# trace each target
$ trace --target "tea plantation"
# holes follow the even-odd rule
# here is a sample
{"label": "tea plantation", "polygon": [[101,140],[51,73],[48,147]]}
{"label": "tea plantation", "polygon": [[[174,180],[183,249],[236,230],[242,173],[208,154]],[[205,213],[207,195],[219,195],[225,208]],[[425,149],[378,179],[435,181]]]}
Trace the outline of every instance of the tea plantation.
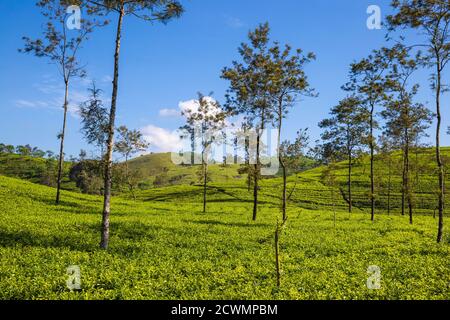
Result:
{"label": "tea plantation", "polygon": [[[110,249],[106,252],[99,249],[102,198],[64,191],[60,207],[54,206],[54,189],[11,178],[0,176],[0,299],[450,299],[450,247],[448,231],[444,243],[439,245],[435,243],[437,221],[430,215],[416,215],[414,225],[409,225],[407,216],[378,214],[373,224],[364,210],[356,210],[352,215],[345,211],[345,202],[341,199],[337,201],[335,223],[328,190],[319,182],[314,171],[290,179],[290,188],[295,187],[288,210],[289,219],[281,238],[282,279],[280,288],[276,287],[274,248],[274,232],[279,215],[279,181],[275,179],[263,180],[261,191],[263,195],[257,222],[251,222],[252,197],[243,181],[214,184],[209,188],[208,213],[202,214],[201,187],[182,185],[141,191],[136,201],[123,197],[114,197]],[[67,286],[67,268],[74,265],[79,266],[81,273],[81,290],[70,291]],[[366,282],[374,275],[367,272],[370,266],[377,266],[381,271],[380,289],[369,289]]]}

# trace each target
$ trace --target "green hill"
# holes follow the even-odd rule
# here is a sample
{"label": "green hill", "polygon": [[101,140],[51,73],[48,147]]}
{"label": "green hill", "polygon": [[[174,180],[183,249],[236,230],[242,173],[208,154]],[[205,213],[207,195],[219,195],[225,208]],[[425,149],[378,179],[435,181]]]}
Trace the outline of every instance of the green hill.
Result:
{"label": "green hill", "polygon": [[[144,187],[151,187],[154,185],[160,186],[175,185],[189,185],[199,183],[199,179],[197,173],[199,169],[198,165],[194,166],[182,165],[175,165],[171,159],[171,153],[158,153],[156,154],[150,154],[136,158],[130,161],[130,168],[133,170],[138,170],[142,177]],[[234,165],[210,164],[208,168],[210,178],[212,181],[221,183],[223,182],[239,180],[245,180],[245,177],[238,174],[239,165]],[[156,178],[159,182],[155,183]]]}
{"label": "green hill", "polygon": [[[31,182],[52,186],[56,186],[56,179],[58,162],[54,159],[46,159],[29,156],[25,156],[16,154],[10,154],[0,153],[0,175],[27,180]],[[78,190],[73,182],[68,179],[68,174],[71,164],[66,162],[64,169],[65,174],[62,183],[62,189],[76,191]]]}
{"label": "green hill", "polygon": [[[0,154],[0,174],[12,177],[15,177],[31,181],[31,182],[40,183],[44,174],[47,169],[47,162],[45,159],[28,156],[23,156],[15,154]],[[56,164],[56,160],[54,163],[52,160],[51,165]]]}
{"label": "green hill", "polygon": [[[161,153],[157,154],[150,154],[133,159],[129,162],[131,170],[137,170],[141,179],[140,187],[145,189],[173,185],[189,185],[198,183],[199,181],[197,174],[200,166],[178,166],[172,163],[170,153]],[[14,154],[0,154],[0,175],[27,180],[31,182],[52,186],[56,186],[57,161],[53,159],[46,159]],[[218,164],[213,164],[209,166],[209,172],[211,180],[217,182],[223,182],[244,179],[245,181],[245,177],[238,174],[239,165],[229,165],[225,166]],[[74,181],[70,181],[69,177],[69,173],[72,163],[66,161],[62,188],[66,190],[78,191]],[[155,183],[156,179],[160,183]]]}
{"label": "green hill", "polygon": [[[413,206],[416,213],[433,215],[437,205],[437,198],[438,184],[436,168],[435,152],[433,148],[421,148],[411,153],[411,186],[413,194]],[[381,155],[377,155],[375,159],[376,210],[380,213],[387,213],[388,205],[392,214],[401,212],[402,168],[402,157],[400,152],[394,152],[391,156],[391,171],[389,167],[389,161]],[[357,211],[368,211],[370,207],[369,193],[370,189],[370,163],[368,155],[356,160],[353,167],[352,182],[353,203]],[[348,162],[341,162],[336,165],[335,173],[337,182],[337,186],[335,192],[340,199],[336,204],[341,207],[346,207]],[[323,166],[298,175],[303,179],[308,179],[312,181],[322,181]],[[446,177],[446,185],[450,185],[450,177],[448,173],[450,168],[450,148],[442,148],[442,156],[445,167]],[[309,197],[303,195],[309,191],[301,188],[294,195],[294,199],[306,201]],[[329,192],[323,195],[328,203],[331,203],[331,196]],[[450,197],[446,196],[446,206],[450,205]],[[290,177],[291,184],[296,178]],[[389,185],[389,171],[391,172]]]}
{"label": "green hill", "polygon": [[[347,162],[341,162],[336,165],[335,173],[337,185],[332,194],[329,187],[325,186],[322,178],[324,167],[320,167],[297,174],[288,177],[288,191],[291,205],[307,209],[323,209],[330,210],[334,207],[344,211],[347,206]],[[190,166],[176,165],[172,162],[170,153],[143,155],[130,161],[130,168],[139,172],[141,189],[140,196],[144,198],[149,194],[144,190],[152,190],[151,194],[158,194],[158,190],[151,189],[171,186],[195,190],[199,197],[201,192],[196,186],[199,182],[198,171],[200,166]],[[434,150],[430,148],[426,149],[422,148],[413,151],[411,155],[411,165],[412,169],[411,178],[415,213],[433,215],[436,207],[437,199],[437,182]],[[376,208],[378,214],[386,214],[389,206],[391,214],[398,214],[401,210],[401,155],[398,151],[391,155],[391,167],[390,188],[388,182],[388,160],[380,155],[376,155],[375,168],[376,196]],[[232,165],[210,164],[209,169],[211,198],[219,195],[238,201],[252,202],[252,192],[247,190],[246,175],[238,173],[239,165]],[[57,161],[16,155],[0,155],[0,174],[23,179],[36,183],[47,184],[49,165],[54,177]],[[352,183],[353,202],[356,212],[367,212],[370,205],[369,192],[370,188],[369,171],[370,165],[368,156],[356,160],[353,168]],[[281,178],[270,178],[261,180],[261,188],[262,200],[276,207],[280,204],[279,193],[282,182]],[[442,148],[443,157],[447,172],[450,164],[450,148]],[[64,189],[77,191],[76,184],[65,177],[63,185]],[[445,178],[449,186],[450,178],[448,173]],[[450,196],[446,196],[446,201],[450,206]],[[65,168],[69,171],[70,163]],[[189,198],[193,193],[184,197]]]}

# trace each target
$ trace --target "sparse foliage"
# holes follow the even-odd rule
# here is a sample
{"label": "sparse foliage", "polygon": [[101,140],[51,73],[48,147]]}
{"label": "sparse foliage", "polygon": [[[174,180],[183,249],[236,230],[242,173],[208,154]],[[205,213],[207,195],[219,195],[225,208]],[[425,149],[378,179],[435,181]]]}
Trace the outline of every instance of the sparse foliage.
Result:
{"label": "sparse foliage", "polygon": [[107,134],[109,114],[107,110],[104,106],[100,96],[103,90],[97,88],[94,81],[89,89],[90,98],[79,106],[79,112],[81,119],[81,131],[86,141],[100,149],[101,158],[103,158],[107,139]]}
{"label": "sparse foliage", "polygon": [[129,159],[134,155],[140,152],[147,150],[149,146],[149,143],[145,141],[141,132],[137,130],[131,130],[124,126],[120,126],[117,130],[118,138],[115,144],[114,150],[123,156],[125,159],[124,168],[125,166],[124,175],[124,180],[128,187],[134,199],[135,195],[134,191],[135,187],[139,181],[139,174],[136,172],[131,172],[129,166]]}
{"label": "sparse foliage", "polygon": [[56,204],[59,204],[60,200],[61,181],[64,168],[64,146],[67,122],[67,113],[69,105],[69,89],[72,78],[83,77],[87,74],[78,60],[78,55],[82,45],[94,28],[105,24],[92,19],[81,19],[79,29],[69,30],[66,22],[70,15],[67,11],[68,6],[75,4],[81,6],[84,4],[81,1],[57,0],[38,0],[37,5],[41,10],[41,12],[47,21],[42,30],[42,38],[34,39],[27,37],[23,37],[25,44],[24,48],[19,50],[20,52],[33,54],[37,57],[45,59],[56,66],[64,85],[63,121],[61,133],[59,134],[60,146],[58,172],[57,185]]}
{"label": "sparse foliage", "polygon": [[332,108],[330,113],[332,117],[324,120],[319,123],[319,127],[326,129],[321,138],[332,148],[332,152],[338,155],[343,153],[346,157],[348,164],[347,186],[348,196],[347,200],[350,214],[352,211],[352,171],[354,159],[358,154],[364,143],[364,139],[368,134],[367,126],[368,120],[368,114],[365,108],[361,106],[361,101],[355,97],[348,97],[340,102],[338,105]]}
{"label": "sparse foliage", "polygon": [[[435,93],[436,121],[436,161],[438,169],[438,183],[439,187],[438,198],[438,205],[439,217],[437,241],[439,244],[443,239],[444,217],[445,191],[444,184],[445,177],[444,166],[441,154],[441,143],[440,138],[442,121],[441,108],[441,101],[442,95],[448,88],[443,82],[442,74],[450,59],[450,6],[448,2],[443,0],[392,0],[391,5],[395,11],[393,14],[387,17],[390,31],[394,31],[397,29],[412,29],[424,40],[417,43],[412,44],[413,47],[420,47],[426,50],[427,54],[424,65],[432,70],[431,87]],[[406,37],[401,36],[402,40]]]}
{"label": "sparse foliage", "polygon": [[223,136],[221,132],[225,127],[225,121],[227,113],[222,110],[222,108],[218,102],[209,96],[198,93],[198,98],[196,101],[196,107],[193,109],[184,110],[183,115],[186,119],[186,124],[180,128],[186,130],[189,132],[197,132],[200,134],[201,156],[202,165],[200,175],[203,187],[203,212],[206,213],[207,195],[207,184],[209,180],[208,173],[208,164],[212,146],[217,140],[222,141]]}

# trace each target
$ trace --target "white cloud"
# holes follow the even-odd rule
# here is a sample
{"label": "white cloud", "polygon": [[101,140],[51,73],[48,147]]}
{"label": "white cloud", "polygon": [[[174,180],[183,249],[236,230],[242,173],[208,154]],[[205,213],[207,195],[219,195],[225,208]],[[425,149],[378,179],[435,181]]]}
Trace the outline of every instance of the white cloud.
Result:
{"label": "white cloud", "polygon": [[[200,104],[199,106],[199,101],[195,99],[190,100],[186,101],[181,101],[179,104],[179,108],[181,112],[184,112],[189,111],[194,112],[198,111]],[[206,102],[210,104],[210,110],[212,115],[216,114],[222,111],[219,106],[218,108],[216,102],[214,98],[207,96],[204,97],[204,98]]]}
{"label": "white cloud", "polygon": [[101,81],[106,83],[107,82],[109,83],[113,81],[113,78],[111,76],[107,75],[105,75],[101,80]]}
{"label": "white cloud", "polygon": [[[178,117],[182,116],[182,113],[187,111],[196,112],[199,108],[199,101],[196,99],[192,99],[190,100],[184,101],[180,101],[178,105],[178,111],[177,109],[165,108],[160,110],[159,112],[159,116],[164,117]],[[213,114],[221,112],[221,108],[215,108],[214,102],[215,104],[216,102],[217,101],[213,98],[208,96],[205,96],[205,100],[209,103],[211,104],[211,113]]]}
{"label": "white cloud", "polygon": [[152,125],[148,125],[140,130],[146,140],[150,143],[150,147],[156,151],[161,152],[178,152],[183,149],[183,144],[179,135],[176,131],[171,131]]}
{"label": "white cloud", "polygon": [[164,108],[166,109],[162,109],[159,111],[159,115],[162,117],[177,117],[181,115],[180,111],[176,109],[172,109]]}
{"label": "white cloud", "polygon": [[[191,99],[193,100],[183,101],[179,103],[179,108],[181,112],[189,111],[194,112],[198,111],[200,104],[199,106],[199,101],[195,99]],[[205,96],[204,98],[210,106],[209,107],[210,115],[214,116],[224,111],[220,106],[215,99],[209,96]],[[224,121],[225,128],[229,128],[228,129],[232,128],[232,125],[227,118]]]}

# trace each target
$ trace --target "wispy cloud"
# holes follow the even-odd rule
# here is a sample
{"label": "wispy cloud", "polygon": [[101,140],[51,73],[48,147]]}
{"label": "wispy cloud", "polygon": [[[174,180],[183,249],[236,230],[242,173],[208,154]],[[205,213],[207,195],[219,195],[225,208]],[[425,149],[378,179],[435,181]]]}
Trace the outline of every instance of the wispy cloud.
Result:
{"label": "wispy cloud", "polygon": [[181,114],[180,110],[174,109],[164,108],[166,109],[161,109],[159,112],[159,116],[164,117],[177,117],[181,116]]}
{"label": "wispy cloud", "polygon": [[240,19],[239,18],[226,15],[224,16],[226,25],[231,28],[235,29],[239,29],[245,27],[245,23]]}
{"label": "wispy cloud", "polygon": [[21,108],[49,108],[48,103],[41,101],[32,101],[21,99],[19,99],[14,101],[15,106]]}
{"label": "wispy cloud", "polygon": [[[19,108],[30,108],[56,110],[62,110],[64,102],[64,85],[62,84],[53,77],[45,75],[42,81],[33,85],[33,88],[41,94],[39,99],[34,100],[26,99],[18,99],[13,101],[14,105]],[[92,83],[92,79],[79,79],[73,82],[69,92],[69,102],[68,111],[71,116],[77,118],[79,117],[79,105],[88,99],[89,95],[86,89]],[[105,98],[102,102],[107,103],[110,99]]]}
{"label": "wispy cloud", "polygon": [[107,75],[106,75],[100,80],[105,83],[109,83],[113,81],[113,78],[111,76]]}

